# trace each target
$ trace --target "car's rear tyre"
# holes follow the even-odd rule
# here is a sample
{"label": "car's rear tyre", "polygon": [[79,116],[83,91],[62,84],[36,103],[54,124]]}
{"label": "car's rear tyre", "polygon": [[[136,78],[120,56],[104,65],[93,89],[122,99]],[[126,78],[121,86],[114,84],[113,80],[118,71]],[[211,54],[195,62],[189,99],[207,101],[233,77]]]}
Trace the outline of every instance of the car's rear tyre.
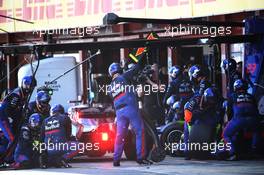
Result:
{"label": "car's rear tyre", "polygon": [[[191,150],[188,151],[188,155],[190,158],[207,159],[209,158],[211,154],[209,153],[211,152],[210,148],[210,144],[214,141],[215,133],[215,128],[216,127],[207,125],[207,124],[200,123],[198,124],[194,124],[191,128],[190,134],[189,137],[189,145],[200,145],[198,146],[191,146]],[[208,145],[208,149],[209,150],[207,150],[203,148],[207,148]],[[207,144],[207,146],[202,146],[206,144]]]}
{"label": "car's rear tyre", "polygon": [[174,145],[180,143],[183,133],[183,124],[179,122],[172,122],[174,123],[170,123],[164,127],[160,138],[161,144],[161,145],[165,150],[168,156],[169,155],[174,156],[178,155],[182,155],[183,153],[180,152],[180,149],[177,150],[179,151],[172,151],[172,145]]}
{"label": "car's rear tyre", "polygon": [[[97,150],[87,151],[86,154],[88,157],[102,157],[106,154],[106,150],[98,149],[100,150]],[[99,147],[100,149],[100,144]]]}
{"label": "car's rear tyre", "polygon": [[[128,160],[136,160],[137,156],[136,155],[136,137],[135,133],[131,130],[129,130],[125,141],[124,148],[124,152]],[[145,156],[148,157],[153,147],[153,139],[149,133],[147,132],[145,132],[145,142],[146,146],[145,147],[146,151]]]}
{"label": "car's rear tyre", "polygon": [[90,157],[103,157],[106,153],[106,151],[98,151],[94,152],[91,152],[87,153],[87,156]]}
{"label": "car's rear tyre", "polygon": [[127,159],[130,160],[136,160],[136,140],[135,133],[133,131],[129,130],[127,136],[125,140],[124,148],[124,152]]}

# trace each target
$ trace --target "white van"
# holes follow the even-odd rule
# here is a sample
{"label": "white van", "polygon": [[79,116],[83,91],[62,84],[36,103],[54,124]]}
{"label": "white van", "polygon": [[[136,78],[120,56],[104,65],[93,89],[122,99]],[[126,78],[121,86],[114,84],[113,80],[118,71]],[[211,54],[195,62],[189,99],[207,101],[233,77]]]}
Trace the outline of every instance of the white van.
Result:
{"label": "white van", "polygon": [[[48,84],[48,82],[54,79],[76,65],[76,58],[72,56],[65,56],[63,57],[57,57],[47,58],[40,61],[39,67],[36,74],[37,86],[34,91],[31,97],[30,101],[35,101],[36,92],[37,88]],[[53,94],[50,102],[51,106],[55,104],[59,104],[63,105],[66,110],[66,112],[69,107],[68,100],[76,100],[78,97],[78,69],[74,69],[69,73],[59,79],[53,83],[49,85],[53,90]],[[18,72],[18,84],[20,84],[23,77],[27,75],[32,75],[30,63],[21,67]],[[34,62],[32,67],[36,68],[37,62]]]}

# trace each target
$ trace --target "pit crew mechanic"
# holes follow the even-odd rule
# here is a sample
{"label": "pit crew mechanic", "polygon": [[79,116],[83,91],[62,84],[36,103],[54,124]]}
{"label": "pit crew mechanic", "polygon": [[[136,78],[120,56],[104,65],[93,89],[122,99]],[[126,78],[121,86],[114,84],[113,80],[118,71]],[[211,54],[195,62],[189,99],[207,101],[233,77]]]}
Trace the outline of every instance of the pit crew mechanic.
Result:
{"label": "pit crew mechanic", "polygon": [[[171,81],[168,86],[167,91],[163,100],[163,104],[165,105],[169,97],[173,95],[175,96],[175,100],[180,102],[181,105],[182,103],[182,110],[183,112],[183,107],[186,102],[191,98],[193,94],[192,87],[192,83],[187,79],[189,78],[185,77],[179,66],[176,65],[172,67],[171,68],[169,71],[169,75],[171,79]],[[170,122],[173,120],[173,116],[171,115],[169,115],[167,120]]]}
{"label": "pit crew mechanic", "polygon": [[[76,146],[75,148],[77,149],[73,150],[70,149],[71,145],[75,144],[75,147],[77,143],[71,141],[71,131],[72,127],[70,118],[66,115],[65,114],[63,106],[59,104],[57,104],[52,107],[50,111],[50,117],[47,118],[43,121],[41,129],[41,141],[46,144],[47,149],[46,153],[47,153],[46,161],[48,162],[43,163],[42,168],[45,168],[49,166],[62,167],[68,168],[71,167],[67,162],[70,159],[77,155],[79,151]],[[57,146],[63,144],[67,147],[66,148],[62,148]],[[49,145],[53,145],[53,147],[51,146]],[[56,146],[54,147],[54,145],[58,145]]]}
{"label": "pit crew mechanic", "polygon": [[152,71],[150,75],[146,76],[146,80],[143,84],[143,86],[149,86],[150,92],[148,93],[142,91],[143,108],[142,108],[144,112],[153,124],[155,126],[160,126],[165,124],[165,111],[163,106],[162,105],[162,93],[166,92],[165,91],[165,85],[160,84],[158,68],[158,64],[157,63],[153,63],[150,68]]}
{"label": "pit crew mechanic", "polygon": [[[42,91],[37,92],[37,93],[35,101],[30,102],[28,106],[28,116],[30,116],[34,113],[38,113],[41,117],[41,123],[45,118],[49,117],[50,109],[50,105],[49,103],[51,99],[50,95],[47,92],[43,91]],[[26,123],[28,120],[29,119],[26,119]]]}
{"label": "pit crew mechanic", "polygon": [[[195,65],[189,68],[188,74],[191,82],[192,82],[194,94],[193,95],[190,99],[184,106],[184,117],[185,121],[184,128],[184,143],[187,144],[188,144],[189,136],[189,128],[190,124],[195,120],[192,120],[193,112],[194,114],[196,110],[199,109],[199,105],[201,101],[202,96],[205,90],[206,89],[211,86],[206,77],[201,69],[199,65]],[[187,154],[188,150],[185,150],[185,154]],[[189,159],[187,155],[186,159]]]}
{"label": "pit crew mechanic", "polygon": [[115,110],[116,110],[117,131],[114,149],[114,155],[113,166],[120,166],[120,162],[122,154],[124,147],[124,142],[128,129],[129,122],[131,124],[134,131],[136,135],[136,143],[137,163],[142,164],[150,164],[150,162],[145,159],[145,153],[144,127],[142,119],[140,115],[138,103],[136,95],[136,92],[132,92],[134,91],[128,88],[134,85],[132,84],[133,78],[143,67],[143,59],[140,59],[138,63],[132,68],[127,71],[123,73],[119,63],[112,63],[109,67],[108,71],[110,76],[112,77],[112,81],[110,87],[108,91],[113,100]]}
{"label": "pit crew mechanic", "polygon": [[258,136],[258,132],[260,120],[258,110],[255,99],[254,98],[251,94],[247,93],[248,85],[246,81],[241,79],[237,79],[234,83],[233,87],[234,91],[232,95],[228,100],[228,104],[229,112],[233,113],[232,118],[228,123],[225,128],[223,133],[223,137],[225,142],[231,145],[231,149],[229,153],[229,160],[237,160],[238,158],[237,151],[235,147],[234,138],[237,132],[238,132],[243,129],[248,129],[254,132],[252,140],[252,148],[255,152],[257,148]]}
{"label": "pit crew mechanic", "polygon": [[28,123],[24,124],[21,129],[19,138],[17,146],[15,151],[14,158],[15,162],[11,165],[11,167],[17,169],[30,168],[39,167],[39,159],[40,155],[39,151],[34,149],[33,146],[38,146],[39,144],[40,136],[41,120],[41,116],[37,113],[33,113],[29,118],[29,119]]}
{"label": "pit crew mechanic", "polygon": [[225,72],[227,79],[227,88],[228,86],[227,91],[228,89],[227,93],[227,97],[230,98],[234,92],[233,86],[234,82],[238,79],[241,79],[242,78],[242,74],[237,71],[237,64],[235,60],[231,58],[230,59],[226,59],[222,62],[222,66],[225,71]]}
{"label": "pit crew mechanic", "polygon": [[[34,88],[36,85],[36,80],[34,80],[32,76],[26,76],[22,78],[21,86],[15,89],[5,97],[0,107],[0,127],[5,136],[8,140],[8,145],[10,146],[13,142],[15,138],[16,133],[14,132],[18,132],[20,131],[15,131],[15,127],[16,129],[21,121],[21,115],[23,107],[30,93]],[[8,160],[13,160],[11,152],[10,154],[6,156],[7,161]]]}

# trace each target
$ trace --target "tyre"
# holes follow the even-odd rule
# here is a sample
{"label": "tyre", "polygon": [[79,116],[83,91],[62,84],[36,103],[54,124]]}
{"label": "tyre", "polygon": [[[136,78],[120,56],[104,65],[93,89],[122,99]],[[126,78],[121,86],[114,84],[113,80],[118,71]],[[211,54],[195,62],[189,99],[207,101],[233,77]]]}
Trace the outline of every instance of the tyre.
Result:
{"label": "tyre", "polygon": [[181,142],[181,140],[183,133],[183,124],[180,122],[172,122],[174,123],[170,123],[164,127],[160,138],[161,144],[161,145],[165,150],[167,154],[173,156],[182,155],[182,154],[179,148],[177,151],[171,151],[172,145],[177,144]]}
{"label": "tyre", "polygon": [[215,127],[202,123],[197,123],[199,124],[194,124],[191,128],[191,129],[189,137],[189,144],[190,150],[188,151],[188,155],[190,158],[207,159],[210,157],[211,148],[210,144],[214,141],[215,133]]}
{"label": "tyre", "polygon": [[[128,160],[136,160],[136,138],[135,133],[131,130],[129,130],[125,141],[124,148],[124,152]],[[148,132],[145,132],[145,138],[146,140],[145,145],[146,143],[145,152],[146,150],[145,156],[148,157],[153,147],[153,139]]]}
{"label": "tyre", "polygon": [[[86,154],[88,157],[102,157],[106,154],[106,150],[100,149],[98,150],[95,150],[87,151]],[[99,147],[100,148],[100,144]]]}
{"label": "tyre", "polygon": [[127,159],[130,160],[136,160],[136,140],[135,133],[133,131],[129,130],[127,136],[125,140],[124,148],[124,152]]}
{"label": "tyre", "polygon": [[91,152],[87,152],[87,156],[90,157],[103,157],[106,153],[106,151],[89,151]]}

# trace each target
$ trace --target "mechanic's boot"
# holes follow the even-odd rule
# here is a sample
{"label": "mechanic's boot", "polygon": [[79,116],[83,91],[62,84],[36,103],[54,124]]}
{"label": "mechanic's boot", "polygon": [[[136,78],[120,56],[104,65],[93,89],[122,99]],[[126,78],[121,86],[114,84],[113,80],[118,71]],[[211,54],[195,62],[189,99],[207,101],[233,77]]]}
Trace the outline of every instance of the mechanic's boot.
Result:
{"label": "mechanic's boot", "polygon": [[235,154],[232,155],[228,158],[226,159],[229,161],[237,161],[238,159],[237,155]]}
{"label": "mechanic's boot", "polygon": [[187,160],[191,160],[191,157],[189,156],[185,156],[185,158],[183,159]]}
{"label": "mechanic's boot", "polygon": [[262,157],[259,153],[258,155],[258,150],[256,148],[252,148],[249,153],[250,157],[253,159],[261,159]]}
{"label": "mechanic's boot", "polygon": [[8,168],[10,165],[5,162],[1,164],[0,165],[0,169],[3,168]]}
{"label": "mechanic's boot", "polygon": [[65,168],[72,168],[72,166],[65,161],[67,160],[62,159],[61,161],[61,165]]}
{"label": "mechanic's boot", "polygon": [[187,160],[191,160],[191,157],[189,151],[185,151],[184,156],[186,157],[183,159]]}
{"label": "mechanic's boot", "polygon": [[115,167],[119,167],[120,165],[120,161],[113,161],[113,166]]}
{"label": "mechanic's boot", "polygon": [[30,165],[28,161],[25,161],[20,163],[18,162],[12,163],[10,166],[10,168],[17,170],[22,169],[29,169],[30,167]]}
{"label": "mechanic's boot", "polygon": [[144,159],[138,159],[136,162],[140,165],[150,165],[153,163],[149,161],[150,160]]}
{"label": "mechanic's boot", "polygon": [[146,160],[149,164],[150,165],[154,164],[153,163],[151,160],[145,159],[145,162]]}
{"label": "mechanic's boot", "polygon": [[45,156],[41,155],[39,159],[40,168],[44,169],[48,168],[47,165],[47,160]]}

